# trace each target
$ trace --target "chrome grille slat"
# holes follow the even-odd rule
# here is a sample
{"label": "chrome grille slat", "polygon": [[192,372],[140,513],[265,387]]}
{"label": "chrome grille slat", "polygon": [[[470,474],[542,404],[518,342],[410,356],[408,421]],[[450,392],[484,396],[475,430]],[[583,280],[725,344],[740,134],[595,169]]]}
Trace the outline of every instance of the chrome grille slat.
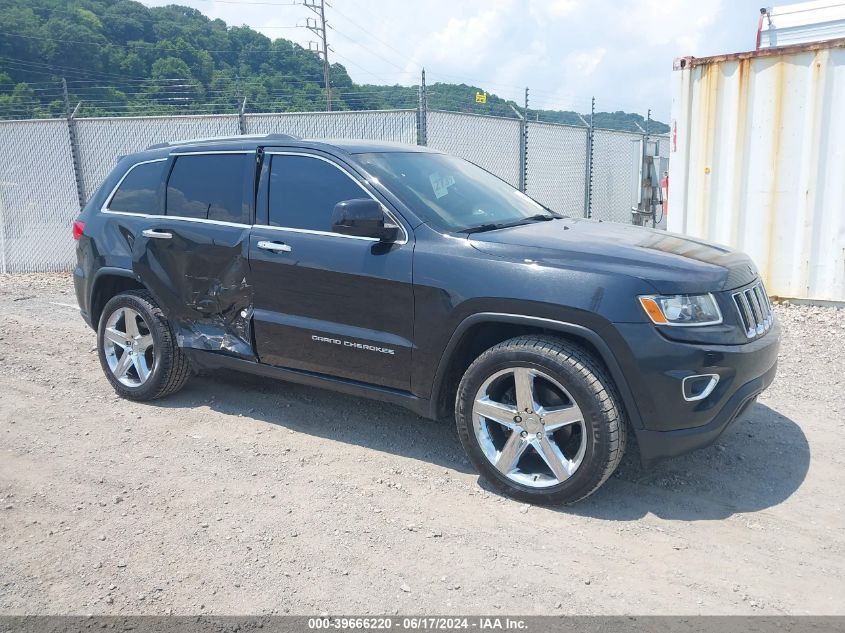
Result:
{"label": "chrome grille slat", "polygon": [[750,303],[755,314],[756,324],[756,332],[758,335],[763,333],[763,326],[765,319],[756,293],[754,288],[753,288],[745,292],[749,295]]}
{"label": "chrome grille slat", "polygon": [[739,293],[733,296],[740,310],[740,316],[744,323],[746,329],[746,333],[749,337],[752,336],[755,329],[753,325],[754,322],[751,311],[750,306],[744,293]]}
{"label": "chrome grille slat", "polygon": [[770,327],[771,323],[771,307],[769,303],[768,298],[762,291],[762,285],[758,285],[754,287],[755,293],[763,315],[763,321],[764,331]]}
{"label": "chrome grille slat", "polygon": [[762,282],[760,281],[751,287],[732,294],[733,299],[742,324],[746,332],[746,336],[750,339],[760,336],[770,329],[773,322],[773,316],[772,307]]}

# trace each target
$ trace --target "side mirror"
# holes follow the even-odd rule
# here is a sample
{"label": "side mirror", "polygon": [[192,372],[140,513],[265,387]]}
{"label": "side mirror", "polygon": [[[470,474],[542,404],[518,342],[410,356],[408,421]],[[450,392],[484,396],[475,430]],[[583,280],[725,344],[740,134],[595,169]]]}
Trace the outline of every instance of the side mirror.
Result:
{"label": "side mirror", "polygon": [[384,242],[393,242],[398,239],[400,228],[387,218],[380,203],[375,200],[369,198],[342,201],[335,206],[332,215],[332,230],[337,233],[350,236],[374,238]]}

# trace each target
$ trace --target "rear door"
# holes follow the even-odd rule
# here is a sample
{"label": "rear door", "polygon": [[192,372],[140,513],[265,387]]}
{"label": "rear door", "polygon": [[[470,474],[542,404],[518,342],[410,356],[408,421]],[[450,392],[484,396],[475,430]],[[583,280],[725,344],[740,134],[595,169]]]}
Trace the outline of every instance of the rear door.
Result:
{"label": "rear door", "polygon": [[181,346],[228,353],[253,358],[250,324],[252,293],[248,278],[247,252],[253,213],[255,151],[217,151],[173,154],[166,162],[163,184],[158,193],[161,213],[147,216],[143,230],[136,236],[133,251],[133,268],[161,304],[174,326]]}
{"label": "rear door", "polygon": [[331,214],[338,201],[371,197],[385,204],[357,175],[335,157],[308,151],[267,151],[264,163],[256,223],[250,239],[250,261],[254,291],[254,321],[256,349],[262,363],[301,369],[404,390],[409,390],[413,327],[412,260],[413,246],[408,229],[394,213],[394,220],[403,227],[400,241],[388,245],[373,239],[340,235],[331,231]]}

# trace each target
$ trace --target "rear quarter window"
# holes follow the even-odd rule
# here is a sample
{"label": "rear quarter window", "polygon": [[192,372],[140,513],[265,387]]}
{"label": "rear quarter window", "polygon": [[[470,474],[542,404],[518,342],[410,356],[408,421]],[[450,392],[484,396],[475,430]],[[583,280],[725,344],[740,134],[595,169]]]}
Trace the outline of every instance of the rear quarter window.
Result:
{"label": "rear quarter window", "polygon": [[158,214],[157,192],[161,182],[166,161],[164,159],[151,162],[139,163],[131,167],[118,186],[107,206],[108,210],[128,213],[151,214]]}

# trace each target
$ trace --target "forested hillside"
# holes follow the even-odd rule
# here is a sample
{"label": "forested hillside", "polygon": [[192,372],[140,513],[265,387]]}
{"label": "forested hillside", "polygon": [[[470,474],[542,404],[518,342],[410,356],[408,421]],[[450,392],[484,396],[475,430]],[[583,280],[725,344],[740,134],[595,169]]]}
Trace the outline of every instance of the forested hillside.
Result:
{"label": "forested hillside", "polygon": [[[174,5],[150,8],[131,0],[0,0],[0,118],[54,117],[65,114],[61,78],[67,78],[70,102],[82,102],[80,116],[209,113],[233,112],[244,97],[252,112],[308,111],[325,109],[322,63],[314,52],[283,38],[273,40],[248,27],[230,26],[220,20],[211,20],[196,9]],[[332,66],[332,104],[334,110],[354,110],[417,107],[418,86],[354,84],[343,65],[335,62]],[[509,102],[489,93],[486,104],[476,104],[475,93],[484,91],[482,86],[438,83],[428,86],[428,104],[430,108],[514,117]],[[621,112],[596,114],[596,126],[635,131],[646,123],[640,115]],[[531,117],[544,121],[580,124],[575,112],[540,110],[531,112]],[[665,124],[652,122],[651,132],[669,131]]]}

